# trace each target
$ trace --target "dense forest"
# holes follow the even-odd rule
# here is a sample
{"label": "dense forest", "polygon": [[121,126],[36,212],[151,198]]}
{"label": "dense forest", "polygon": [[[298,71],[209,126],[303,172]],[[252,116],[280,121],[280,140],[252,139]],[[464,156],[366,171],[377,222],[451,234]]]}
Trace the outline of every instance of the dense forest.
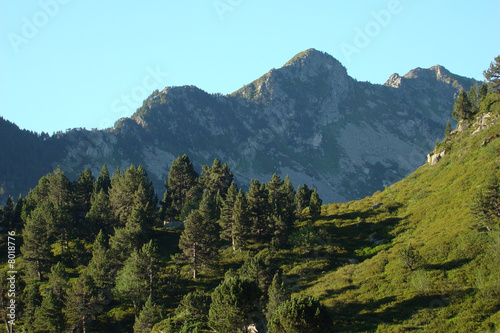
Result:
{"label": "dense forest", "polygon": [[1,242],[0,305],[6,332],[376,332],[398,332],[410,330],[471,332],[476,331],[494,332],[500,328],[500,210],[500,172],[498,156],[500,151],[500,56],[485,73],[488,83],[459,93],[452,115],[459,122],[456,130],[445,127],[443,140],[437,142],[432,154],[442,156],[434,165],[426,164],[405,179],[362,200],[338,204],[323,205],[317,191],[304,184],[295,189],[289,178],[281,179],[276,173],[267,183],[252,179],[246,192],[236,186],[230,168],[217,159],[197,172],[186,154],[172,162],[162,198],[158,198],[145,170],[133,165],[111,174],[105,164],[98,176],[85,168],[73,182],[59,168],[42,177],[26,197],[9,198],[0,211]]}

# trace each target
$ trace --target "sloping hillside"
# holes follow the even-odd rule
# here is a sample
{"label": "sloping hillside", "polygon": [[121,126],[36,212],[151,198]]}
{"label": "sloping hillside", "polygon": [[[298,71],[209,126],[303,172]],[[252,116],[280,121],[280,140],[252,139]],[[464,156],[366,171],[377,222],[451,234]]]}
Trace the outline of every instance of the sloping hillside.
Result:
{"label": "sloping hillside", "polygon": [[[471,203],[479,191],[485,188],[490,178],[500,176],[500,124],[499,117],[500,103],[497,98],[483,107],[487,112],[479,115],[475,120],[458,125],[461,131],[456,130],[436,147],[436,154],[445,151],[444,157],[435,165],[425,164],[408,177],[383,191],[359,201],[324,206],[322,217],[313,222],[317,230],[327,230],[330,237],[320,238],[324,250],[330,248],[330,253],[317,252],[302,262],[303,271],[295,270],[298,292],[319,297],[333,311],[338,330],[344,332],[362,332],[367,331],[388,332],[417,331],[436,332],[494,332],[500,328],[500,261],[500,232],[496,221],[489,232],[477,222],[470,209]],[[373,204],[384,204],[374,209]],[[328,272],[328,266],[334,269]]]}

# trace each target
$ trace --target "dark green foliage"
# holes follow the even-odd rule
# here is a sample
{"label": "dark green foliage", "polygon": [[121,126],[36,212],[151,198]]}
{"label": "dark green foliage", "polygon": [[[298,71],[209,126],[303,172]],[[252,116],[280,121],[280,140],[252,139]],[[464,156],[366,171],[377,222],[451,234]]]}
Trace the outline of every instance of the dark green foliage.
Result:
{"label": "dark green foliage", "polygon": [[43,274],[44,273],[48,272],[52,258],[52,254],[50,245],[50,241],[47,228],[51,223],[53,219],[51,205],[47,202],[46,202],[35,209],[28,218],[22,234],[24,241],[21,250],[27,269],[26,274],[32,278],[41,279]]}
{"label": "dark green foliage", "polygon": [[215,331],[223,333],[238,332],[239,329],[244,332],[249,325],[255,322],[256,311],[258,310],[257,303],[260,293],[256,283],[253,281],[236,277],[230,277],[222,282],[214,291],[212,295],[212,301],[209,312],[209,326]]}
{"label": "dark green foliage", "polygon": [[107,194],[109,189],[111,185],[111,181],[109,172],[106,164],[104,164],[98,177],[95,181],[94,183],[93,190],[94,195],[98,193],[102,190]]}
{"label": "dark green foliage", "polygon": [[465,90],[461,90],[457,99],[455,102],[454,108],[452,114],[453,118],[457,120],[458,121],[471,119],[473,115],[473,106]]}
{"label": "dark green foliage", "polygon": [[83,172],[79,174],[78,178],[74,185],[75,191],[75,210],[76,218],[79,224],[81,224],[86,216],[90,209],[92,204],[91,199],[94,189],[94,183],[95,179],[90,169],[86,168]]}
{"label": "dark green foliage", "polygon": [[250,223],[247,200],[241,189],[240,190],[235,199],[233,211],[234,223],[232,230],[232,242],[233,250],[239,249],[240,251],[245,248],[248,242],[250,231]]}
{"label": "dark green foliage", "polygon": [[154,288],[156,283],[156,278],[158,270],[157,265],[158,260],[157,255],[157,250],[152,241],[144,245],[140,251],[134,249],[132,253],[125,263],[123,267],[117,274],[115,291],[122,299],[126,299],[131,301],[137,313],[146,301],[148,297],[152,297]]}
{"label": "dark green foliage", "polygon": [[3,224],[2,226],[6,229],[11,230],[16,227],[15,226],[14,220],[15,216],[15,212],[14,211],[15,209],[12,197],[10,196],[9,196],[4,207],[3,208]]}
{"label": "dark green foliage", "polygon": [[269,193],[265,184],[261,184],[258,180],[251,180],[249,191],[247,194],[247,199],[251,229],[254,239],[259,240],[267,239],[270,235],[271,231],[268,224],[268,218],[270,211],[270,205],[268,200],[269,196]]}
{"label": "dark green foliage", "polygon": [[92,254],[92,258],[88,264],[87,271],[92,277],[97,288],[105,290],[110,290],[113,283],[114,278],[112,274],[112,264],[105,234],[101,230],[97,236],[93,244]]}
{"label": "dark green foliage", "polygon": [[233,244],[235,243],[234,236],[234,226],[235,222],[234,217],[234,207],[238,191],[236,183],[232,183],[228,189],[227,193],[225,197],[222,201],[222,206],[221,211],[220,218],[218,222],[221,228],[220,238],[224,240],[228,240]]}
{"label": "dark green foliage", "polygon": [[310,202],[312,191],[312,189],[309,189],[307,185],[303,184],[302,186],[299,186],[295,197],[295,203],[297,208],[296,211],[297,218],[300,220],[303,218],[303,210],[307,207],[308,207]]}
{"label": "dark green foliage", "polygon": [[200,178],[200,182],[205,191],[208,191],[209,195],[212,200],[216,200],[217,196],[224,197],[229,187],[232,183],[234,177],[227,164],[222,165],[219,159],[215,159],[211,168],[210,166],[203,165]]}
{"label": "dark green foliage", "polygon": [[66,271],[66,267],[60,261],[56,265],[52,266],[48,281],[48,287],[52,293],[61,304],[65,301],[67,294],[67,286],[69,277]]}
{"label": "dark green foliage", "polygon": [[272,317],[279,307],[282,304],[289,300],[290,300],[290,292],[282,281],[281,275],[277,272],[274,276],[271,284],[268,290],[268,301],[266,315],[267,322],[271,322]]}
{"label": "dark green foliage", "polygon": [[495,57],[494,62],[491,62],[490,67],[483,73],[493,91],[498,91],[498,90],[500,86],[500,56],[496,56],[498,57]]}
{"label": "dark green foliage", "polygon": [[211,301],[211,297],[204,294],[203,292],[198,291],[196,292],[191,292],[185,295],[180,302],[175,312],[176,316],[181,318],[185,320],[191,320],[195,322],[207,322],[208,320],[209,310]]}
{"label": "dark green foliage", "polygon": [[398,254],[402,262],[404,267],[410,269],[408,270],[413,271],[417,269],[422,263],[422,259],[418,251],[410,243],[407,245],[402,246]]}
{"label": "dark green foliage", "polygon": [[310,212],[310,216],[312,217],[316,217],[320,215],[321,213],[322,200],[320,198],[318,193],[316,189],[314,189],[311,195],[309,206]]}
{"label": "dark green foliage", "polygon": [[85,231],[86,239],[94,239],[97,235],[97,233],[101,230],[106,234],[110,234],[113,230],[113,228],[116,224],[109,197],[105,190],[101,188],[99,192],[93,195],[91,201],[91,207],[85,218]]}
{"label": "dark green foliage", "polygon": [[189,214],[184,224],[185,228],[180,238],[179,247],[183,252],[184,257],[189,261],[193,271],[193,278],[196,279],[199,267],[208,265],[216,258],[217,252],[216,242],[217,240],[217,231],[215,227],[215,223],[209,219],[205,218],[197,209]]}
{"label": "dark green foliage", "polygon": [[109,302],[108,298],[104,295],[100,294],[95,285],[93,278],[85,270],[74,283],[68,293],[68,299],[66,305],[66,311],[68,319],[68,322],[72,330],[86,331],[96,315],[102,310],[103,306]]}
{"label": "dark green foliage", "polygon": [[33,324],[34,332],[45,333],[58,333],[64,331],[65,323],[65,317],[63,313],[63,304],[56,296],[50,288],[48,294],[44,297],[40,307],[37,308],[35,312],[35,319]]}
{"label": "dark green foliage", "polygon": [[279,333],[283,332],[292,333],[326,333],[332,331],[332,321],[328,316],[326,308],[321,305],[317,299],[306,296],[298,296],[281,304],[275,312],[268,326],[268,333]]}
{"label": "dark green foliage", "polygon": [[195,170],[187,155],[183,155],[172,162],[168,177],[168,181],[166,185],[171,192],[172,206],[174,208],[176,215],[180,213],[185,205],[196,200],[193,197],[197,192],[192,190],[197,186],[198,175]]}
{"label": "dark green foliage", "polygon": [[135,333],[150,333],[153,326],[161,319],[158,306],[154,303],[151,296],[149,296],[138,317],[137,316],[133,328]]}
{"label": "dark green foliage", "polygon": [[472,198],[469,205],[470,211],[473,216],[476,223],[475,227],[480,230],[484,229],[488,231],[498,230],[500,225],[500,183],[498,177],[492,175],[488,179],[483,188],[476,192],[476,193]]}
{"label": "dark green foliage", "polygon": [[36,310],[41,304],[42,300],[39,290],[39,283],[36,281],[32,281],[27,284],[23,291],[22,296],[23,304],[22,311],[23,309],[21,318],[23,322],[23,327],[28,333],[34,332],[33,324],[35,320],[35,316]]}
{"label": "dark green foliage", "polygon": [[246,259],[242,266],[238,269],[237,274],[240,278],[251,280],[255,282],[258,286],[260,290],[262,295],[267,295],[268,288],[271,282],[272,273],[269,261],[256,257],[253,257]]}
{"label": "dark green foliage", "polygon": [[489,90],[488,88],[488,84],[485,82],[483,82],[480,88],[479,93],[479,101],[481,102],[485,99],[488,94]]}
{"label": "dark green foliage", "polygon": [[451,132],[451,124],[449,120],[448,119],[446,126],[444,134],[445,138],[448,138]]}

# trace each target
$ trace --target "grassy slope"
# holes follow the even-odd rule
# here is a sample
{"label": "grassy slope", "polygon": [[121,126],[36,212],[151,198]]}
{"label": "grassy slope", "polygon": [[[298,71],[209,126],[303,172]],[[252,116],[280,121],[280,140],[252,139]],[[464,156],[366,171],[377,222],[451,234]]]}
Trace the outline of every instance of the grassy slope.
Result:
{"label": "grassy slope", "polygon": [[[361,332],[366,331],[395,332],[411,330],[467,332],[478,331],[493,331],[500,328],[500,301],[498,294],[500,283],[498,258],[500,246],[495,245],[499,234],[475,231],[472,227],[474,222],[467,206],[471,197],[492,173],[498,174],[500,158],[500,139],[492,140],[485,148],[481,145],[484,140],[500,132],[500,121],[472,137],[474,128],[452,135],[451,140],[441,143],[437,150],[447,149],[445,157],[434,166],[424,165],[407,178],[386,189],[362,200],[343,204],[324,205],[322,217],[312,223],[318,229],[325,229],[331,235],[322,248],[324,255],[312,252],[304,262],[309,268],[303,272],[298,292],[319,297],[333,311],[337,327],[341,331]],[[412,271],[405,268],[399,252],[410,244],[420,256],[419,266]],[[369,241],[370,235],[377,240],[385,239],[384,244],[376,245]],[[326,262],[325,267],[333,270],[326,272],[314,267]],[[378,202],[385,204],[375,211],[370,207]],[[342,243],[342,253],[331,250]]]}

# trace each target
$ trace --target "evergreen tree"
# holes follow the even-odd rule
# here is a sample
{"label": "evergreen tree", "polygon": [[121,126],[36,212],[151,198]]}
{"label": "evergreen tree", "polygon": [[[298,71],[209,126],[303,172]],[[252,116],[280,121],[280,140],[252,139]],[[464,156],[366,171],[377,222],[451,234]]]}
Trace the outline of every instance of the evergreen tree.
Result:
{"label": "evergreen tree", "polygon": [[140,251],[134,250],[130,256],[126,261],[123,267],[117,274],[115,292],[123,298],[131,300],[135,310],[138,312],[142,305],[146,302],[147,296],[152,297],[155,284],[156,283],[155,278],[157,274],[157,250],[151,240],[149,243],[144,245]]}
{"label": "evergreen tree", "polygon": [[13,228],[17,230],[21,230],[23,226],[22,214],[24,205],[24,201],[22,197],[22,195],[19,195],[18,201],[17,201],[14,209],[14,213]]}
{"label": "evergreen tree", "polygon": [[133,328],[135,333],[150,333],[154,324],[160,321],[161,318],[159,314],[159,310],[157,306],[153,301],[150,295],[147,300],[138,317],[136,317],[135,322]]}
{"label": "evergreen tree", "polygon": [[288,176],[288,174],[279,189],[280,193],[278,205],[278,213],[277,211],[278,219],[276,220],[275,233],[275,238],[278,244],[284,245],[287,240],[294,223],[296,214],[295,196],[296,194]]}
{"label": "evergreen tree", "polygon": [[85,270],[73,284],[68,293],[68,300],[66,304],[66,312],[68,317],[68,321],[71,325],[71,331],[86,332],[94,318],[101,310],[106,301],[103,296],[99,294],[98,290],[95,285],[92,276]]}
{"label": "evergreen tree", "polygon": [[298,187],[295,198],[295,202],[297,209],[296,208],[297,213],[297,217],[300,221],[303,217],[303,210],[307,207],[309,206],[312,190],[310,190],[306,184],[302,184],[304,185]]}
{"label": "evergreen tree", "polygon": [[51,271],[49,275],[48,286],[50,290],[60,304],[63,304],[66,298],[67,292],[67,285],[69,277],[66,271],[66,267],[60,262],[56,263],[58,264],[52,266]]}
{"label": "evergreen tree", "polygon": [[10,230],[11,230],[15,227],[14,223],[15,213],[14,211],[15,209],[12,197],[10,195],[7,199],[5,206],[3,208],[3,217],[4,221],[3,225]]}
{"label": "evergreen tree", "polygon": [[495,57],[494,62],[491,62],[490,67],[483,73],[493,91],[498,91],[500,87],[500,56],[496,56],[498,57]]}
{"label": "evergreen tree", "polygon": [[249,217],[248,206],[246,198],[241,189],[236,197],[233,210],[234,224],[232,238],[232,242],[233,250],[242,249],[247,245],[250,232],[250,221]]}
{"label": "evergreen tree", "polygon": [[457,99],[454,105],[454,109],[452,113],[453,118],[457,120],[458,121],[464,120],[471,119],[473,114],[473,106],[469,99],[465,90],[461,90]]}
{"label": "evergreen tree", "polygon": [[101,230],[97,236],[93,244],[92,254],[92,258],[89,263],[87,269],[88,273],[93,279],[96,287],[103,290],[110,290],[113,282],[112,267],[111,259],[109,253],[106,237]]}
{"label": "evergreen tree", "polygon": [[319,303],[319,301],[314,298],[306,296],[298,296],[281,304],[275,312],[268,326],[268,333],[279,333],[283,332],[292,333],[301,333],[305,332],[312,333],[326,333],[332,331],[332,322],[328,316],[326,308]]}
{"label": "evergreen tree", "polygon": [[483,82],[480,88],[479,93],[479,100],[480,102],[484,100],[488,94],[488,84],[485,82]]}
{"label": "evergreen tree", "polygon": [[264,261],[260,258],[254,256],[250,258],[246,259],[242,266],[238,269],[237,274],[240,278],[247,279],[254,281],[258,286],[262,294],[266,295],[271,281],[272,275],[271,269],[269,267],[270,263]]}
{"label": "evergreen tree", "polygon": [[177,214],[181,212],[188,199],[188,193],[192,188],[197,186],[198,175],[195,170],[187,155],[183,155],[172,162],[168,177],[168,181],[166,185],[171,192],[172,206]]}
{"label": "evergreen tree", "polygon": [[227,164],[221,165],[221,160],[215,159],[213,163],[212,167],[204,165],[202,168],[202,172],[200,178],[200,182],[205,191],[208,191],[209,195],[212,200],[216,200],[217,196],[224,197],[228,189],[232,183],[234,177]]}
{"label": "evergreen tree", "polygon": [[163,200],[162,198],[161,204],[161,208],[159,214],[160,220],[163,221],[171,221],[174,219],[175,215],[175,211],[172,205],[173,204],[172,191],[167,187],[164,193]]}
{"label": "evergreen tree", "polygon": [[268,225],[268,217],[270,214],[269,193],[265,184],[261,184],[258,180],[251,180],[249,191],[247,195],[248,208],[250,221],[252,234],[254,235],[254,239],[261,240],[268,239],[270,235],[270,229]]}
{"label": "evergreen tree", "polygon": [[75,189],[75,201],[77,220],[82,223],[86,215],[89,211],[92,203],[91,200],[94,188],[94,183],[95,179],[90,168],[86,168],[83,172],[80,173],[77,180],[74,185]]}
{"label": "evergreen tree", "polygon": [[113,228],[116,224],[115,220],[108,194],[106,193],[104,189],[100,189],[99,193],[92,196],[92,204],[90,209],[85,218],[85,228],[87,235],[86,239],[94,239],[97,235],[97,234],[101,229],[106,235],[112,232]]}
{"label": "evergreen tree", "polygon": [[221,211],[220,218],[218,222],[221,228],[220,238],[224,240],[229,240],[233,245],[235,242],[233,238],[234,232],[234,214],[233,212],[237,194],[238,192],[236,184],[232,183],[228,190],[226,195],[222,202],[222,206]]}
{"label": "evergreen tree", "polygon": [[267,183],[268,195],[268,201],[270,210],[268,217],[268,227],[269,233],[274,239],[276,235],[277,225],[283,224],[281,211],[282,199],[282,193],[280,190],[283,184],[283,182],[277,174],[273,174],[272,179]]}
{"label": "evergreen tree", "polygon": [[222,282],[214,291],[212,295],[212,301],[209,312],[209,326],[214,330],[218,332],[238,332],[238,330],[244,332],[248,326],[254,322],[254,318],[250,316],[257,311],[256,305],[260,295],[259,290],[255,282],[237,277],[230,277]]}
{"label": "evergreen tree", "polygon": [[27,269],[27,274],[31,277],[41,280],[42,274],[46,272],[52,259],[52,254],[47,227],[52,219],[52,211],[49,207],[50,203],[46,202],[35,209],[28,218],[24,229],[22,233],[23,237],[23,245],[21,246],[21,250]]}
{"label": "evergreen tree", "polygon": [[471,112],[469,112],[473,115],[478,113],[479,109],[479,87],[477,83],[475,83],[475,84],[471,86],[468,93],[467,94],[468,100],[470,101],[471,107]]}
{"label": "evergreen tree", "polygon": [[211,221],[203,217],[198,210],[195,210],[190,213],[185,222],[185,228],[180,238],[179,247],[183,252],[184,257],[189,260],[193,271],[193,278],[197,279],[198,270],[201,265],[208,265],[214,260],[217,254],[217,250],[216,245],[217,235],[214,223]]}
{"label": "evergreen tree", "polygon": [[201,322],[206,323],[208,320],[209,310],[211,301],[211,297],[206,295],[200,291],[194,291],[196,292],[191,292],[183,296],[183,297],[175,311],[176,316],[181,318],[185,320],[189,320],[195,322]]}
{"label": "evergreen tree", "polygon": [[23,305],[22,310],[21,318],[23,322],[23,328],[26,332],[31,333],[35,332],[33,325],[35,318],[36,309],[41,305],[42,299],[39,290],[39,283],[33,280],[27,283],[23,291],[22,296]]}
{"label": "evergreen tree", "polygon": [[111,181],[109,172],[106,164],[104,164],[98,177],[95,181],[94,183],[93,190],[94,195],[99,193],[102,189],[107,195],[109,189],[111,185]]}
{"label": "evergreen tree", "polygon": [[314,189],[311,195],[310,204],[309,203],[310,211],[310,216],[312,217],[316,217],[320,215],[321,213],[322,200],[320,198],[318,193],[316,189]]}
{"label": "evergreen tree", "polygon": [[271,284],[268,291],[268,300],[266,316],[267,321],[270,322],[274,314],[281,304],[285,303],[286,301],[290,300],[290,291],[286,288],[285,284],[281,280],[281,275],[277,272],[274,276]]}
{"label": "evergreen tree", "polygon": [[41,306],[37,308],[35,312],[35,316],[33,326],[35,332],[44,333],[55,333],[64,332],[65,322],[65,318],[63,312],[63,303],[58,300],[56,296],[50,288],[48,293],[43,299]]}
{"label": "evergreen tree", "polygon": [[451,132],[451,124],[449,120],[448,119],[446,126],[444,134],[445,138],[448,138]]}

